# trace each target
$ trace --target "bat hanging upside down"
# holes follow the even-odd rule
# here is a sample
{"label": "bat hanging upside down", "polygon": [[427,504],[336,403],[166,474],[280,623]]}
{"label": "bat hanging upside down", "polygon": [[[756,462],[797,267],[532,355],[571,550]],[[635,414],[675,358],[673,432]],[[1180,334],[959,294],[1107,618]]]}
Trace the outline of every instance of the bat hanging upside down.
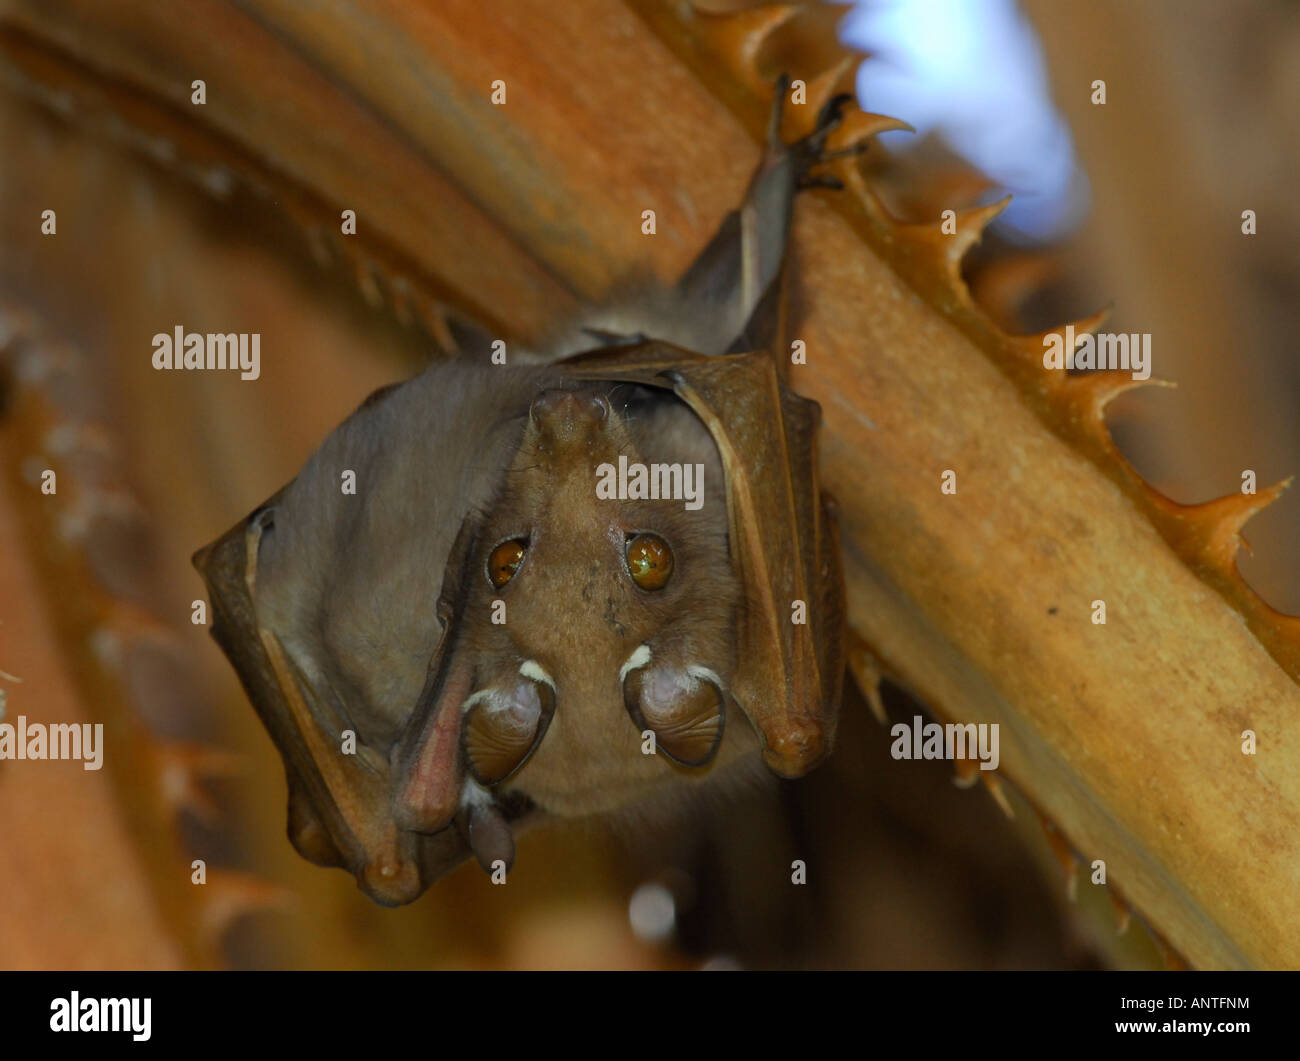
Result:
{"label": "bat hanging upside down", "polygon": [[801,776],[831,749],[842,684],[843,583],[833,514],[818,485],[814,443],[819,407],[788,390],[780,332],[782,275],[796,190],[835,182],[813,173],[848,96],[829,101],[808,137],[786,145],[778,134],[787,81],[779,81],[768,143],[746,196],[674,289],[643,292],[590,315],[521,364],[493,364],[488,346],[377,392],[325,440],[295,479],[194,558],[213,598],[214,631],[284,759],[289,787],[289,836],[312,863],[347,868],[371,898],[392,905],[409,902],[472,852],[486,869],[506,870],[514,858],[513,829],[527,818],[610,813],[669,786],[698,784],[760,760],[783,777]]}

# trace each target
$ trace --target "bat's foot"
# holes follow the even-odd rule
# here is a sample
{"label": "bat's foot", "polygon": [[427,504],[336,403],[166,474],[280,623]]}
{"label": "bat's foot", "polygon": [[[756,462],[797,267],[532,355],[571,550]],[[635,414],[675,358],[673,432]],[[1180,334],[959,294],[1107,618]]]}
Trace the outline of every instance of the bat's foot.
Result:
{"label": "bat's foot", "polygon": [[794,163],[796,189],[816,187],[842,189],[843,185],[839,179],[829,174],[816,174],[811,172],[815,167],[832,160],[862,154],[868,147],[868,142],[864,141],[840,150],[826,151],[826,145],[830,136],[843,122],[843,112],[846,105],[853,101],[853,95],[846,93],[838,94],[829,99],[819,111],[812,131],[800,139],[788,144],[783,141],[780,132],[784,107],[790,83],[789,76],[783,73],[776,82],[773,107],[769,123],[767,152],[774,157],[788,156]]}

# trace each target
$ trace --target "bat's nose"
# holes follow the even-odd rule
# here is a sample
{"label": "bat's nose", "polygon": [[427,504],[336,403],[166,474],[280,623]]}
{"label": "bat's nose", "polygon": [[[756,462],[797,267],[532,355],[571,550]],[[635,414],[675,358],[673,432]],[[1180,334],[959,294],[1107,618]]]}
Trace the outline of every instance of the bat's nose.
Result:
{"label": "bat's nose", "polygon": [[545,442],[563,445],[592,442],[603,429],[609,415],[609,403],[603,396],[589,392],[553,389],[545,391],[534,399],[530,408],[530,419]]}

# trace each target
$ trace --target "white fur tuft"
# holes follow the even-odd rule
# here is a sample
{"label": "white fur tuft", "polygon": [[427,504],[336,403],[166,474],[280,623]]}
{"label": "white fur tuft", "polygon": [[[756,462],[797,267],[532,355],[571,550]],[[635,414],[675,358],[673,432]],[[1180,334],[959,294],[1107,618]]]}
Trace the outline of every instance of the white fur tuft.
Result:
{"label": "white fur tuft", "polygon": [[635,649],[625,662],[620,669],[619,676],[620,685],[625,681],[627,674],[634,670],[644,667],[651,661],[651,652],[647,644],[642,644]]}

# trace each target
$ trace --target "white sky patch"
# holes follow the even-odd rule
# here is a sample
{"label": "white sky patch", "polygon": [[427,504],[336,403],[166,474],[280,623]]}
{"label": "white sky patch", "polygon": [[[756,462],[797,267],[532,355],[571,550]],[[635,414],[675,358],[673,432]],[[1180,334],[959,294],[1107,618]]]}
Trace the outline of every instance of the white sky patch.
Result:
{"label": "white sky patch", "polygon": [[[1041,49],[1034,31],[1013,0],[858,0],[841,24],[840,35],[847,44],[873,53],[858,69],[857,92],[863,109],[907,120],[920,136],[932,131],[942,135],[953,150],[1016,196],[995,224],[1007,238],[1038,242],[1060,238],[1082,218],[1088,199],[1087,182],[1076,162],[1068,126],[1052,104]],[[913,134],[896,132],[881,135],[892,151],[905,150]]]}

